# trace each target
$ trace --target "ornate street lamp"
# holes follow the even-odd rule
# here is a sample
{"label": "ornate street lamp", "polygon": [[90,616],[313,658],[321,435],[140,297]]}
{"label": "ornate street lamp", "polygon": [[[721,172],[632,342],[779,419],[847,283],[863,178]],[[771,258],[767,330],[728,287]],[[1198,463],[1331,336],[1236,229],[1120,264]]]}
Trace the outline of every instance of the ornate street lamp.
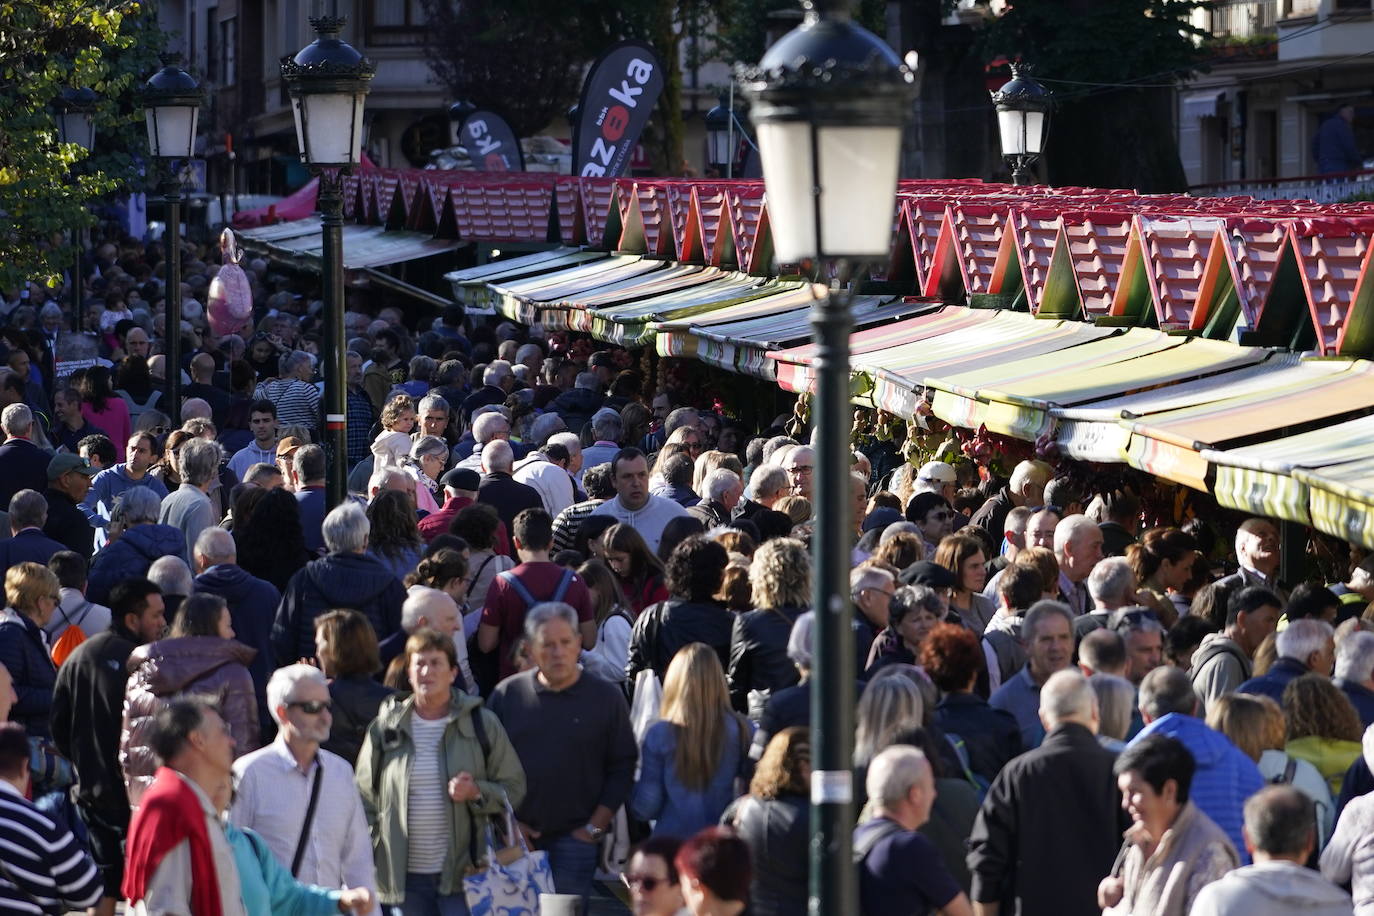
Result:
{"label": "ornate street lamp", "polygon": [[[96,132],[94,114],[98,98],[95,92],[88,88],[65,89],[53,103],[53,113],[59,142],[64,144],[75,143],[89,155],[94,146]],[[81,285],[82,228],[75,225],[70,232],[74,251],[72,270],[71,293],[72,316],[75,334],[82,334],[84,327],[84,303],[82,297]],[[76,178],[74,168],[70,179],[75,188]]]}
{"label": "ornate street lamp", "polygon": [[997,112],[1002,154],[1012,168],[1013,184],[1028,185],[1032,183],[1030,168],[1042,155],[1047,138],[1053,99],[1052,94],[1030,76],[1031,66],[1020,63],[1011,63],[1012,79],[990,95]]}
{"label": "ornate street lamp", "polygon": [[175,163],[190,160],[194,152],[198,114],[203,97],[197,81],[181,67],[181,54],[161,54],[162,68],[147,81],[141,94],[141,102],[144,109],[151,155],[162,164],[164,173],[160,187],[166,208],[165,255],[165,345],[166,351],[165,402],[173,427],[180,426],[181,328],[181,280],[180,257],[181,186]]}
{"label": "ornate street lamp", "polygon": [[707,158],[710,165],[728,178],[732,178],[734,157],[733,142],[733,119],[727,96],[722,93],[716,106],[707,112],[704,119],[707,143]]}
{"label": "ornate street lamp", "polygon": [[861,275],[864,261],[886,258],[890,247],[902,135],[914,90],[914,74],[881,39],[852,22],[850,0],[803,0],[804,21],[770,48],[757,67],[740,69],[739,78],[749,99],[761,157],[776,257],[782,264],[814,259],[833,262],[841,281],[811,311],[817,351],[815,506],[818,514],[813,541],[813,604],[818,628],[812,682],[812,832],[810,874],[810,911],[813,916],[846,916],[858,910],[850,837],[853,826],[852,753],[855,708],[852,613],[848,582],[854,528],[849,473],[849,336],[852,326],[847,278]]}
{"label": "ornate street lamp", "polygon": [[364,105],[375,70],[374,64],[338,36],[347,21],[342,17],[320,17],[310,19],[318,38],[294,56],[281,59],[281,72],[291,97],[301,159],[319,179],[318,203],[322,228],[322,279],[326,333],[326,367],[325,381],[327,442],[333,453],[327,481],[327,502],[331,509],[347,497],[347,377],[345,353],[342,230],[343,209],[342,177],[361,162]]}

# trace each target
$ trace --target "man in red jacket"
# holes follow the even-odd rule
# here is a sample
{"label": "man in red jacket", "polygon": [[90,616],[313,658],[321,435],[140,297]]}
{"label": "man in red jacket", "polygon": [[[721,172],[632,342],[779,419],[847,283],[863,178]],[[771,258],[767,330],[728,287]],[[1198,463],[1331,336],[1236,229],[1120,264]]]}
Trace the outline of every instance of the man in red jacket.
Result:
{"label": "man in red jacket", "polygon": [[229,844],[211,798],[230,780],[235,745],[225,721],[207,700],[184,696],[170,702],[157,716],[152,739],[153,750],[162,762],[152,786],[145,792],[130,825],[123,892],[131,912],[140,903],[150,913],[178,912],[207,916],[246,916],[240,895],[240,879]]}

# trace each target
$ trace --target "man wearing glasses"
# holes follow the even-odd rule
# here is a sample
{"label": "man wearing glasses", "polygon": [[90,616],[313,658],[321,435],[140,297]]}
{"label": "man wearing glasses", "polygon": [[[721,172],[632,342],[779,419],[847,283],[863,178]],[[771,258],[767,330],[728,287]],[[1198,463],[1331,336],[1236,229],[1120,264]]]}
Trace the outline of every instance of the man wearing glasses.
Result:
{"label": "man wearing glasses", "polygon": [[940,540],[952,533],[955,513],[946,500],[937,493],[923,492],[913,497],[907,505],[905,514],[906,519],[919,527],[924,540],[927,558],[933,558]]}
{"label": "man wearing glasses", "polygon": [[268,705],[280,731],[272,744],[235,760],[233,769],[237,795],[228,816],[233,824],[255,830],[265,841],[278,861],[291,870],[298,882],[330,888],[367,888],[377,892],[370,834],[349,762],[319,746],[329,737],[332,720],[331,701],[326,679],[320,670],[302,663],[277,669],[267,686]]}
{"label": "man wearing glasses", "polygon": [[783,461],[783,467],[787,472],[792,485],[792,494],[812,499],[812,492],[815,452],[810,446],[799,446],[790,450]]}

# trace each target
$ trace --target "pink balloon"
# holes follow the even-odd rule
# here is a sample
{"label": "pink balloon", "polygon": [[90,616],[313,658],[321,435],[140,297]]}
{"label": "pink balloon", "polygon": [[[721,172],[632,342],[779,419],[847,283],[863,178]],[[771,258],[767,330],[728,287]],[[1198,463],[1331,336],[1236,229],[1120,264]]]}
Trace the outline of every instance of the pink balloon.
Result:
{"label": "pink balloon", "polygon": [[239,265],[244,253],[237,245],[232,230],[226,229],[222,232],[220,245],[223,256],[223,265],[212,280],[209,288],[207,309],[209,322],[215,335],[222,336],[240,332],[250,325],[253,304],[251,286],[246,274]]}

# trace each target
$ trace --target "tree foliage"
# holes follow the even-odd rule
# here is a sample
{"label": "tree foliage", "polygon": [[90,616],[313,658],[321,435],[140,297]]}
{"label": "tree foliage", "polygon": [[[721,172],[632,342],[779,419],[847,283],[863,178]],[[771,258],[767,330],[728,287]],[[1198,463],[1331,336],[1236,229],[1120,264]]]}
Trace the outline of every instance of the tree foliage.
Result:
{"label": "tree foliage", "polygon": [[[0,8],[0,289],[12,289],[28,281],[56,285],[73,252],[60,241],[63,231],[94,224],[89,206],[137,180],[136,157],[142,147],[133,130],[136,114],[132,96],[138,80],[152,70],[147,64],[151,14],[136,2],[98,2],[94,0],[2,0]],[[89,87],[98,94],[96,155],[90,157],[76,144],[60,144],[50,103],[66,88]]]}
{"label": "tree foliage", "polygon": [[985,53],[990,61],[1000,57],[1033,62],[1036,75],[1055,91],[1057,103],[1047,156],[1051,183],[1135,187],[1143,191],[1179,190],[1186,184],[1172,132],[1166,129],[1173,86],[1204,66],[1205,51],[1199,46],[1208,33],[1191,24],[1192,13],[1212,5],[1206,0],[1019,0],[991,23],[985,35]]}

